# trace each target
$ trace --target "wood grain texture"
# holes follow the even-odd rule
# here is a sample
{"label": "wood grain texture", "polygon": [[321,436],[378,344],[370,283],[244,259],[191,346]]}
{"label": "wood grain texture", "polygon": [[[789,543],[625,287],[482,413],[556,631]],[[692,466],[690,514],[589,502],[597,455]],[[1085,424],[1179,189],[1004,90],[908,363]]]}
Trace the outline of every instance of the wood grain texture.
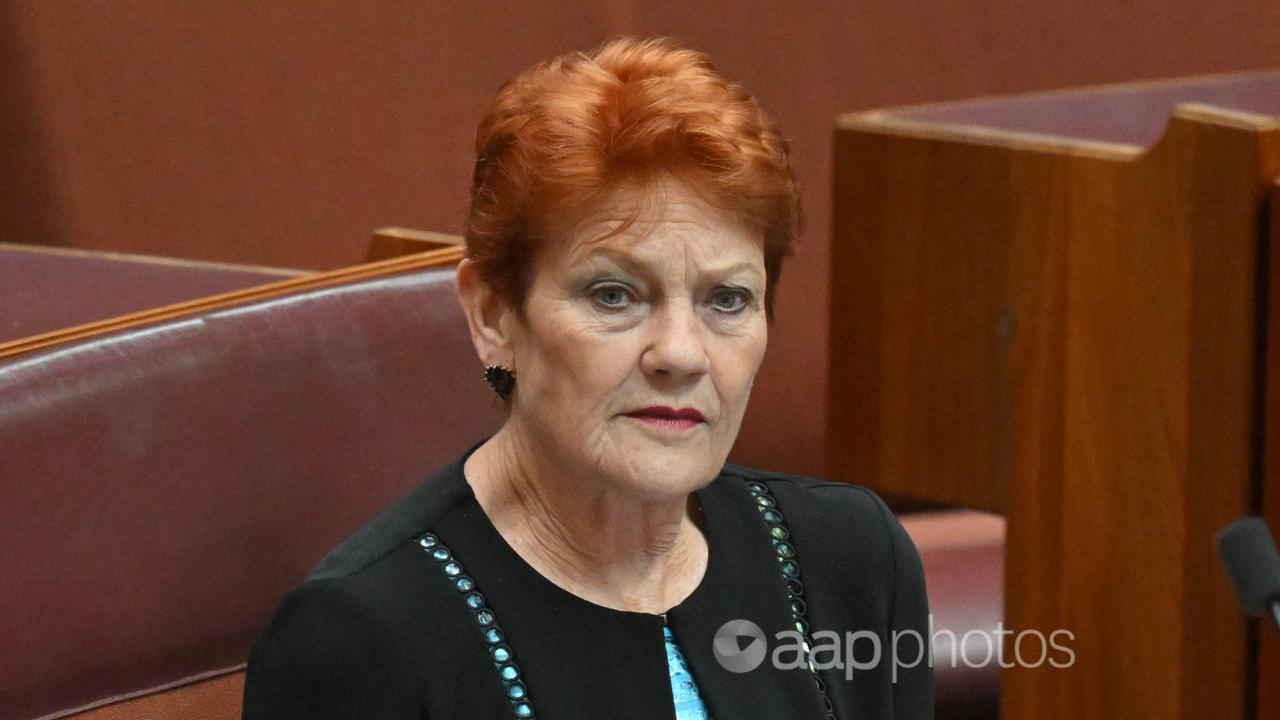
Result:
{"label": "wood grain texture", "polygon": [[374,262],[422,252],[462,246],[464,242],[463,236],[399,227],[386,227],[374,231],[365,258],[365,262]]}
{"label": "wood grain texture", "polygon": [[[1263,412],[1264,420],[1261,466],[1264,479],[1261,494],[1261,512],[1274,533],[1280,532],[1280,183],[1271,186],[1269,214],[1269,237],[1266,274],[1267,295],[1264,327],[1266,331],[1265,347]],[[1261,720],[1280,720],[1280,676],[1280,635],[1260,621],[1255,624],[1258,657],[1257,674],[1257,717]]]}
{"label": "wood grain texture", "polygon": [[[843,118],[837,132],[832,262],[830,475],[900,494],[1003,513],[1008,521],[1006,625],[1010,630],[1070,631],[1058,641],[1074,651],[1072,667],[1008,669],[1004,675],[1002,714],[1012,718],[1241,718],[1251,703],[1249,632],[1217,560],[1211,537],[1220,526],[1249,511],[1259,482],[1259,276],[1267,191],[1278,171],[1280,127],[1272,118],[1180,105],[1158,144],[1149,149],[914,122],[883,113]],[[1034,662],[1040,648],[1026,641],[1023,652]]]}

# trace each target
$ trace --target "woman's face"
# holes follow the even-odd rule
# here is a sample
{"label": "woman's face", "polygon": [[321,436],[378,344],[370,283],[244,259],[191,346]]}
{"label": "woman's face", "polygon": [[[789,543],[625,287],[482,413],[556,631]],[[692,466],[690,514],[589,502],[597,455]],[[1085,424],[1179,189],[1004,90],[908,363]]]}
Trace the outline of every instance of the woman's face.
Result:
{"label": "woman's face", "polygon": [[[527,324],[514,323],[511,348],[517,380],[512,416],[550,465],[645,498],[662,499],[703,487],[718,473],[735,440],[767,342],[762,235],[731,214],[708,205],[675,181],[663,180],[647,189],[646,211],[626,230],[605,240],[598,239],[621,224],[641,201],[640,190],[619,190],[540,251],[526,305]],[[638,415],[653,407],[696,410],[702,420],[673,422]]]}

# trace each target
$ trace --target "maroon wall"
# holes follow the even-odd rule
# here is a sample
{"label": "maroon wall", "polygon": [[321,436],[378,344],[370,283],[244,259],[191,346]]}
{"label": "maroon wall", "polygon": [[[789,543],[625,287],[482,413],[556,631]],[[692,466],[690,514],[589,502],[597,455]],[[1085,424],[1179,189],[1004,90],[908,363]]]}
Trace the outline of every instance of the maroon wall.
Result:
{"label": "maroon wall", "polygon": [[809,230],[783,281],[771,346],[735,460],[822,475],[830,168],[833,117],[840,111],[999,93],[1280,65],[1280,4],[1272,0],[1170,0],[1160,3],[999,0],[793,3],[689,2],[328,2],[221,3],[138,0],[89,3],[19,0],[0,5],[0,240],[77,246],[301,268],[329,268],[358,262],[371,228],[394,224],[455,233],[461,230],[474,127],[484,101],[503,80],[548,54],[590,47],[613,34],[668,34],[712,54],[726,71],[757,93],[792,138],[806,193]]}

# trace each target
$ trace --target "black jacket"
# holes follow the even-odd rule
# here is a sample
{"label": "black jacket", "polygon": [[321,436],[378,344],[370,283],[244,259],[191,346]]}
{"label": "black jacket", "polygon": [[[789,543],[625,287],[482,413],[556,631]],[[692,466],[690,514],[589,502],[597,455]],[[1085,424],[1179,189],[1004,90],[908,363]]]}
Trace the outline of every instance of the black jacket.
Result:
{"label": "black jacket", "polygon": [[[504,540],[484,514],[462,472],[463,463],[479,443],[330,552],[283,601],[253,650],[246,673],[244,719],[507,719],[516,717],[508,692],[521,693],[542,720],[669,719],[675,717],[660,616],[605,608],[568,593],[536,572]],[[703,582],[666,616],[713,720],[817,719],[826,717],[822,697],[809,668],[796,666],[793,606],[786,591],[778,553],[761,508],[773,500],[789,533],[802,585],[800,597],[833,714],[843,720],[932,719],[933,673],[915,638],[929,639],[928,611],[922,567],[912,542],[881,500],[865,488],[726,464],[713,482],[696,493],[704,515],[709,554]],[[728,620],[747,619],[763,630],[768,652],[758,668],[731,673],[713,648],[717,632]],[[499,628],[519,675],[511,682],[500,678],[482,622]],[[477,616],[444,568],[450,562],[474,581],[480,607],[493,616]],[[832,667],[852,644],[855,662]],[[439,540],[425,549],[420,538],[430,532]],[[430,554],[443,547],[451,556],[442,562]]]}

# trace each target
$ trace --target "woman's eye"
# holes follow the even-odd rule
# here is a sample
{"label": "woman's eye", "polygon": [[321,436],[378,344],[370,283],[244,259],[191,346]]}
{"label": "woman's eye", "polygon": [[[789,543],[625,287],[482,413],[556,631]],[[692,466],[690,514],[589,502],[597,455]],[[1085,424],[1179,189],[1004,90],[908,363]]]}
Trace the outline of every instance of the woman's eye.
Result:
{"label": "woman's eye", "polygon": [[734,289],[723,289],[716,292],[713,298],[712,305],[718,311],[726,313],[735,314],[740,312],[746,308],[750,303],[750,296],[746,291]]}
{"label": "woman's eye", "polygon": [[595,288],[591,295],[600,306],[608,310],[618,310],[625,309],[629,301],[633,299],[630,291],[625,287],[618,285],[606,285]]}

